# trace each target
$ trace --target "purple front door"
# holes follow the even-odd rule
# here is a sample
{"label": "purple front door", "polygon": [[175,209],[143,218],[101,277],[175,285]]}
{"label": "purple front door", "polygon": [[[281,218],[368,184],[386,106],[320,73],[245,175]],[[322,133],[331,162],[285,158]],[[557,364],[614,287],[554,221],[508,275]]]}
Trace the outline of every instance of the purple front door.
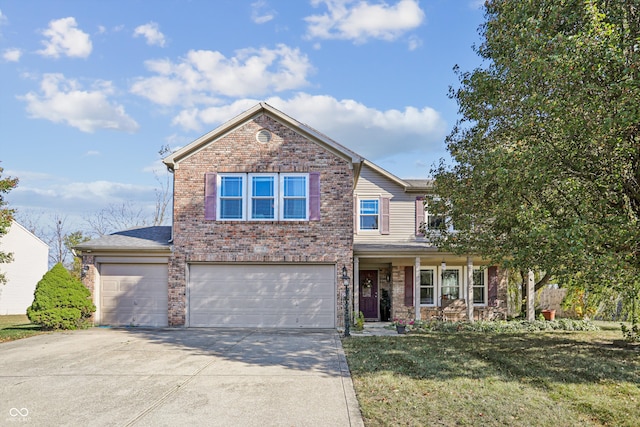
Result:
{"label": "purple front door", "polygon": [[378,270],[361,270],[359,273],[359,307],[365,318],[378,320]]}

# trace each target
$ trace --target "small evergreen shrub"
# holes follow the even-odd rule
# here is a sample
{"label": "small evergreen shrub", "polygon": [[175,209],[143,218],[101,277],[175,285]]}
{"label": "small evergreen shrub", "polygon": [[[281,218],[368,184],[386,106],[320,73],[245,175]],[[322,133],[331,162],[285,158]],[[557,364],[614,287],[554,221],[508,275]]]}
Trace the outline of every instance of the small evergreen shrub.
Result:
{"label": "small evergreen shrub", "polygon": [[364,315],[362,311],[361,310],[355,320],[355,324],[354,327],[356,331],[362,331],[364,330],[364,326],[365,320]]}
{"label": "small evergreen shrub", "polygon": [[47,329],[75,329],[88,327],[90,324],[89,320],[92,314],[97,309],[90,299],[91,293],[78,279],[74,278],[62,264],[58,263],[49,271],[43,277],[38,283],[35,290],[33,303],[27,310],[27,316],[31,322],[38,324]]}

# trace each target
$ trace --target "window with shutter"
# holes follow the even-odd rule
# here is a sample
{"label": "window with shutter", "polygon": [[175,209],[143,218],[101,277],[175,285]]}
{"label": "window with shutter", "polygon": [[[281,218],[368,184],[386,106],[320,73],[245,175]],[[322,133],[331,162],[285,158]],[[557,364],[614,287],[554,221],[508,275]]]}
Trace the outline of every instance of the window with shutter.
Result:
{"label": "window with shutter", "polygon": [[205,173],[205,219],[210,220],[241,221],[320,221],[320,172],[307,173]]}

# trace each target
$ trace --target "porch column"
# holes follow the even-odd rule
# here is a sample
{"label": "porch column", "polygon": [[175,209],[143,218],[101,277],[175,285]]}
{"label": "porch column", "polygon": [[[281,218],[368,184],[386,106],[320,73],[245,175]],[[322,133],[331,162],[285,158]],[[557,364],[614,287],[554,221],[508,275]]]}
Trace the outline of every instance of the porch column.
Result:
{"label": "porch column", "polygon": [[359,315],[360,310],[359,309],[359,257],[354,257],[353,280],[353,310],[354,318]]}
{"label": "porch column", "polygon": [[420,258],[416,256],[414,263],[414,300],[415,320],[421,320],[420,305]]}
{"label": "porch column", "polygon": [[534,272],[531,270],[529,270],[527,280],[527,294],[526,298],[527,314],[527,321],[535,321],[535,283]]}
{"label": "porch column", "polygon": [[469,322],[474,322],[474,313],[473,300],[474,302],[473,288],[474,284],[473,279],[473,260],[469,255],[467,258],[467,293],[466,297],[467,313],[467,317]]}

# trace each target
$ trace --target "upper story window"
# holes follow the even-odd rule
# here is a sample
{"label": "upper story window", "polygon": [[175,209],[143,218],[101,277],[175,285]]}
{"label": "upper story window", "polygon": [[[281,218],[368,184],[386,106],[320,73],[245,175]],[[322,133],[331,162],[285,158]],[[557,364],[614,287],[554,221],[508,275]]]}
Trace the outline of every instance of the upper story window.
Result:
{"label": "upper story window", "polygon": [[359,202],[359,226],[360,230],[379,230],[379,199],[360,199]]}
{"label": "upper story window", "polygon": [[281,186],[282,190],[281,205],[281,220],[308,220],[308,199],[307,195],[308,181],[307,175],[301,174],[281,174]]}
{"label": "upper story window", "polygon": [[435,232],[440,231],[446,228],[449,231],[453,231],[453,227],[450,221],[444,215],[437,215],[430,213],[425,205],[423,197],[417,197],[415,205],[415,216],[416,236],[424,236],[423,230],[429,232]]}
{"label": "upper story window", "polygon": [[444,216],[431,214],[427,211],[425,211],[425,215],[426,219],[425,224],[427,230],[434,231],[441,230],[445,225],[445,220]]}
{"label": "upper story window", "polygon": [[244,175],[227,175],[223,176],[220,176],[219,187],[219,210],[221,219],[240,220],[244,219],[244,205],[245,179]]}
{"label": "upper story window", "polygon": [[391,197],[381,196],[360,196],[354,199],[354,228],[356,233],[360,231],[370,232],[371,231],[377,232],[382,235],[386,235],[390,234],[390,203]]}
{"label": "upper story window", "polygon": [[304,221],[320,219],[320,186],[319,173],[312,173],[218,173],[205,173],[205,219],[210,220],[241,221]]}
{"label": "upper story window", "polygon": [[250,214],[249,218],[253,220],[271,220],[275,219],[277,202],[277,196],[276,175],[250,175],[251,188],[250,199],[251,199]]}

